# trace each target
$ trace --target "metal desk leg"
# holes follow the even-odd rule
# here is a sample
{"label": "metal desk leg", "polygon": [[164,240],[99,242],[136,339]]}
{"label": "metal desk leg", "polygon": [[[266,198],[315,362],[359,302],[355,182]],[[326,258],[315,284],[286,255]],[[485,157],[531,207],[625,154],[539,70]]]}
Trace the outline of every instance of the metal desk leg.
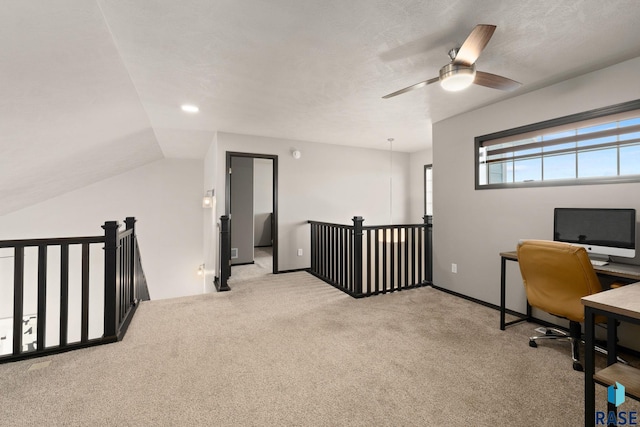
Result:
{"label": "metal desk leg", "polygon": [[506,258],[501,256],[501,282],[500,317],[500,330],[505,330],[505,321],[506,299],[505,293],[506,291]]}
{"label": "metal desk leg", "polygon": [[585,410],[584,414],[585,420],[585,427],[591,427],[595,426],[595,385],[593,377],[595,372],[595,357],[594,353],[595,331],[595,315],[590,307],[585,307],[585,360],[584,371],[585,377]]}
{"label": "metal desk leg", "polygon": [[[617,321],[613,318],[609,317],[607,321],[607,366],[617,363]],[[607,406],[608,410],[608,414],[610,412],[617,414],[617,407],[613,404],[608,402]]]}
{"label": "metal desk leg", "polygon": [[607,365],[611,365],[617,362],[617,321],[613,318],[608,318],[607,323]]}

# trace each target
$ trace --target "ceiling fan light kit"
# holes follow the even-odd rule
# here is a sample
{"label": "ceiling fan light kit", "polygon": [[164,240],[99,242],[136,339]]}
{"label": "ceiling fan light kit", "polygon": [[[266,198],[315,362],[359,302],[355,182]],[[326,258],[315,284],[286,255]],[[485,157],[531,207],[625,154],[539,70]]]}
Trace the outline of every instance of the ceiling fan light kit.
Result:
{"label": "ceiling fan light kit", "polygon": [[387,99],[425,86],[439,81],[442,88],[448,91],[460,91],[474,84],[500,90],[511,91],[520,87],[521,83],[502,76],[480,71],[476,72],[475,63],[494,33],[496,26],[481,24],[475,27],[464,42],[461,47],[452,49],[448,52],[451,62],[440,69],[438,77],[426,80],[381,97]]}
{"label": "ceiling fan light kit", "polygon": [[439,73],[440,83],[442,88],[448,91],[459,91],[467,88],[474,82],[476,74],[475,64],[470,65],[472,66],[460,65],[450,63],[441,68]]}

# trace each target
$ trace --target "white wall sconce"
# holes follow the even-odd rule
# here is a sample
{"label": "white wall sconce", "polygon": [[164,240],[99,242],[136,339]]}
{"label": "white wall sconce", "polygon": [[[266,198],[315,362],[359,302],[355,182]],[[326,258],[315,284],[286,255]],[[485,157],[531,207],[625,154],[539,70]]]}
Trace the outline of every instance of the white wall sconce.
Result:
{"label": "white wall sconce", "polygon": [[197,273],[199,277],[204,275],[205,264],[200,264],[202,265],[199,265]]}
{"label": "white wall sconce", "polygon": [[213,188],[212,190],[208,190],[203,198],[202,203],[202,207],[205,208],[212,208],[214,203],[215,194],[215,190]]}
{"label": "white wall sconce", "polygon": [[297,150],[293,150],[291,154],[294,159],[299,160],[301,157],[301,153],[300,151],[296,149]]}

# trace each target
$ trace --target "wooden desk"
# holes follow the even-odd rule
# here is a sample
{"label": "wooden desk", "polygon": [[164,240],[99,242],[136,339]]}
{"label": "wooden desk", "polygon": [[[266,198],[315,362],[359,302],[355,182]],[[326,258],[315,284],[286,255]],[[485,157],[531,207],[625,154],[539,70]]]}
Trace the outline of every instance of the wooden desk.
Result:
{"label": "wooden desk", "polygon": [[[518,261],[517,251],[500,252],[501,260],[501,289],[500,312],[500,329],[505,331],[505,327],[517,323],[531,319],[531,308],[527,302],[527,310],[526,314],[516,312],[509,310],[509,313],[519,318],[513,321],[505,323],[506,307],[506,261]],[[631,282],[640,281],[640,265],[636,265],[615,263],[610,263],[603,266],[594,266],[595,272],[600,276],[605,276],[624,281]]]}
{"label": "wooden desk", "polygon": [[[622,321],[640,324],[640,282],[618,288],[605,291],[582,298],[582,302],[585,308],[585,426],[590,427],[595,425],[595,383],[607,386],[614,385],[617,381],[625,387],[626,395],[640,401],[640,370],[616,362],[616,321]],[[594,343],[595,339],[595,315],[602,315],[608,317],[608,344],[607,367],[595,373],[595,367]],[[616,411],[615,405],[608,404],[607,411]]]}

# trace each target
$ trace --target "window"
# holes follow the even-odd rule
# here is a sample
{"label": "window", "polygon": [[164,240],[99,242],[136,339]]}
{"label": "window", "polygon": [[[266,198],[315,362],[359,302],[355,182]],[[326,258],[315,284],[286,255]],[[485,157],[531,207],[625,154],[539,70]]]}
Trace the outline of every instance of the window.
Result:
{"label": "window", "polygon": [[424,197],[425,203],[425,215],[432,216],[433,214],[433,194],[432,171],[432,165],[424,165],[424,177],[425,199]]}
{"label": "window", "polygon": [[631,102],[483,136],[476,138],[476,189],[560,185],[590,184],[595,183],[640,181],[640,99]]}

